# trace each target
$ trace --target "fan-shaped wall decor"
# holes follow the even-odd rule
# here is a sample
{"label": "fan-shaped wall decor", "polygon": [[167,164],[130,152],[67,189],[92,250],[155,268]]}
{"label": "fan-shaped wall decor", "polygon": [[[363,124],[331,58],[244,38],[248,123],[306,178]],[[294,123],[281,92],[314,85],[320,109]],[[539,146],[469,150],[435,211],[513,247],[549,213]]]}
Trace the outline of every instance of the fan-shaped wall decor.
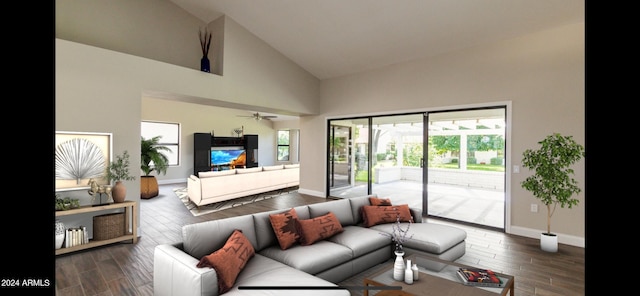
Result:
{"label": "fan-shaped wall decor", "polygon": [[90,133],[56,132],[55,160],[55,170],[56,190],[65,189],[75,189],[88,188],[88,180],[93,178],[100,181],[101,185],[109,184],[105,177],[107,164],[110,163],[111,153],[111,134]]}

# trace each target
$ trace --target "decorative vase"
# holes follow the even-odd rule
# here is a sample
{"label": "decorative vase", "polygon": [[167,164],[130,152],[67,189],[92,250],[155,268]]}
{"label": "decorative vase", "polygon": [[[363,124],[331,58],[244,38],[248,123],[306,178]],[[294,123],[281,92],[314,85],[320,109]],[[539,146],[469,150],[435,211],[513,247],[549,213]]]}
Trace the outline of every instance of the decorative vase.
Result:
{"label": "decorative vase", "polygon": [[117,203],[124,202],[126,198],[126,188],[122,181],[116,181],[114,186],[112,188],[112,196],[113,200]]}
{"label": "decorative vase", "polygon": [[413,271],[411,268],[411,260],[407,260],[406,269],[405,267],[404,276],[404,282],[407,284],[412,284],[413,282]]}
{"label": "decorative vase", "polygon": [[405,272],[405,266],[403,256],[404,256],[404,252],[395,252],[396,258],[394,264],[394,269],[393,276],[394,280],[401,281],[403,280]]}
{"label": "decorative vase", "polygon": [[413,281],[417,281],[419,278],[419,270],[416,263],[414,263],[411,268],[413,272]]}
{"label": "decorative vase", "polygon": [[541,233],[541,238],[540,242],[541,248],[543,251],[550,252],[557,252],[558,248],[558,239],[557,235],[553,234],[545,233]]}
{"label": "decorative vase", "polygon": [[203,56],[201,60],[201,71],[209,73],[210,71],[210,62],[208,58],[209,57]]}
{"label": "decorative vase", "polygon": [[62,246],[65,238],[65,231],[66,231],[64,223],[59,220],[55,220],[55,248],[59,250]]}

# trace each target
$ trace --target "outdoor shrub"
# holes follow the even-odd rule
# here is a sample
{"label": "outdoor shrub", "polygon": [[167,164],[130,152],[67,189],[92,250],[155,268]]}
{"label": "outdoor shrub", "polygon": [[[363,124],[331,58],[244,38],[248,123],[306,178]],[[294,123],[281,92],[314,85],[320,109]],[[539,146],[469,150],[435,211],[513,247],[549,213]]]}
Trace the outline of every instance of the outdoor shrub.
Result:
{"label": "outdoor shrub", "polygon": [[496,157],[495,158],[491,158],[490,163],[490,164],[495,165],[502,165],[502,158]]}
{"label": "outdoor shrub", "polygon": [[477,160],[475,157],[468,157],[467,160],[467,164],[476,164]]}

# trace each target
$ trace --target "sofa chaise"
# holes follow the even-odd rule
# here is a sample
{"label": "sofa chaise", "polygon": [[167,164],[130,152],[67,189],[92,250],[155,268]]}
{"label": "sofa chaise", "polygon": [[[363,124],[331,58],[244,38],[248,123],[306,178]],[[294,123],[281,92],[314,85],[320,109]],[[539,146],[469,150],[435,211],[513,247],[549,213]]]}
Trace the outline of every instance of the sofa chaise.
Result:
{"label": "sofa chaise", "polygon": [[[349,291],[337,286],[339,282],[392,258],[393,249],[390,237],[382,233],[392,234],[394,225],[405,227],[410,223],[409,231],[413,236],[403,243],[405,254],[418,253],[452,261],[464,255],[466,234],[464,230],[452,226],[423,222],[420,210],[410,208],[406,205],[371,205],[373,200],[383,200],[374,195],[336,200],[296,207],[285,210],[277,210],[197,223],[183,226],[182,231],[183,242],[157,245],[154,251],[154,296],[171,295],[237,295],[328,295],[327,289],[332,289],[331,295],[350,295]],[[219,256],[223,250],[237,250],[229,247],[229,241],[240,236],[252,253],[246,257],[245,252],[233,258],[245,258],[237,277],[225,291],[221,291],[222,280],[219,275],[225,272],[226,268],[198,267],[211,256]],[[292,213],[297,218],[281,221],[295,221],[296,231],[282,232],[286,227],[274,218],[291,217]],[[400,212],[404,213],[404,206],[409,212],[409,220],[401,218]],[[302,287],[301,290],[278,290],[277,287]],[[391,213],[396,222],[386,214]],[[305,290],[308,286],[316,289]],[[243,235],[236,235],[239,230]],[[329,235],[323,236],[326,231]]]}

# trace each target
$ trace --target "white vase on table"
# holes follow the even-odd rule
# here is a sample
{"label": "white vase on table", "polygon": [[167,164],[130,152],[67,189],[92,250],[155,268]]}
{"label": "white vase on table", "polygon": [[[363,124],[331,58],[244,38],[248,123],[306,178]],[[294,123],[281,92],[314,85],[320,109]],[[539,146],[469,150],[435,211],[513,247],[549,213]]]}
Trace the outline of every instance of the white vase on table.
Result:
{"label": "white vase on table", "polygon": [[405,270],[405,266],[403,256],[404,256],[404,252],[400,251],[396,251],[395,253],[396,257],[394,264],[394,269],[393,276],[394,280],[401,281],[404,279]]}
{"label": "white vase on table", "polygon": [[413,271],[411,268],[411,260],[407,260],[406,269],[405,267],[404,276],[404,282],[407,284],[413,284]]}

